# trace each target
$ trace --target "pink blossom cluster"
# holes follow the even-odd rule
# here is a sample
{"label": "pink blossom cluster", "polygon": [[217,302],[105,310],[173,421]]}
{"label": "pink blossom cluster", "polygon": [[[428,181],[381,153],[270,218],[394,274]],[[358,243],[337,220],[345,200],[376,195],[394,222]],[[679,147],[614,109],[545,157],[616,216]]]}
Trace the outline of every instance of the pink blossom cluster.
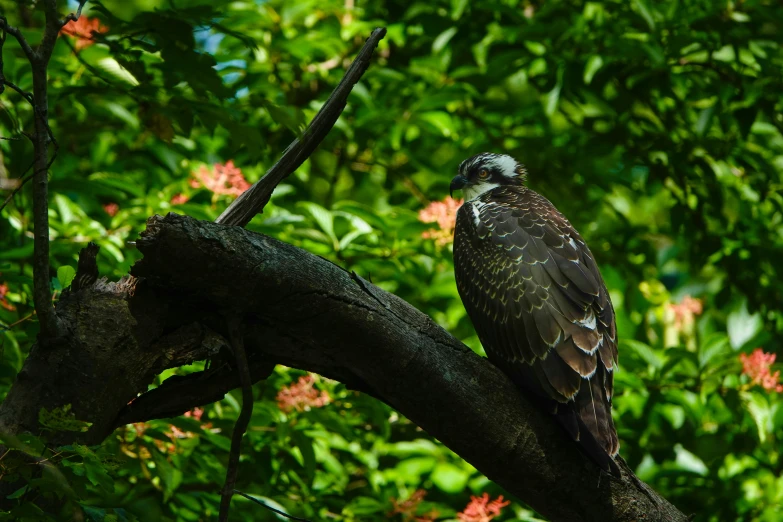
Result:
{"label": "pink blossom cluster", "polygon": [[313,375],[309,374],[299,378],[297,382],[280,389],[276,397],[277,404],[280,409],[285,412],[295,411],[304,411],[314,408],[322,407],[330,403],[331,399],[328,392],[316,390],[314,386],[315,380]]}
{"label": "pink blossom cluster", "polygon": [[771,372],[771,365],[776,361],[776,354],[764,352],[762,348],[757,348],[749,355],[742,353],[739,357],[743,367],[742,373],[749,377],[753,384],[762,386],[767,391],[783,392],[783,385],[780,384],[780,371]]}
{"label": "pink blossom cluster", "polygon": [[211,169],[203,165],[197,170],[192,172],[193,177],[189,184],[194,188],[204,187],[218,195],[229,195],[238,196],[244,192],[250,187],[250,183],[246,180],[241,170],[235,166],[231,159],[223,165],[216,163]]}
{"label": "pink blossom cluster", "polygon": [[694,298],[689,295],[686,295],[679,304],[668,304],[669,308],[674,312],[674,325],[677,330],[682,330],[694,323],[695,316],[700,315],[703,311],[703,304],[700,299]]}
{"label": "pink blossom cluster", "polygon": [[181,193],[178,193],[171,197],[170,203],[173,205],[178,205],[183,204],[189,201],[190,197],[186,195]]}
{"label": "pink blossom cluster", "polygon": [[8,311],[12,311],[17,310],[15,306],[7,301],[6,295],[9,291],[9,287],[7,283],[2,283],[0,286],[0,305]]}
{"label": "pink blossom cluster", "polygon": [[60,33],[75,37],[76,39],[75,48],[77,51],[95,44],[94,40],[93,33],[106,33],[109,29],[101,23],[98,18],[89,18],[85,16],[80,16],[78,20],[69,22],[61,29]]}
{"label": "pink blossom cluster", "polygon": [[503,508],[509,505],[510,501],[503,501],[502,495],[496,499],[490,501],[490,497],[488,493],[484,493],[481,497],[471,496],[471,501],[463,511],[457,514],[457,518],[462,522],[489,522],[501,514]]}
{"label": "pink blossom cluster", "polygon": [[421,234],[424,239],[432,239],[439,245],[443,246],[454,240],[453,236],[456,223],[456,217],[457,211],[462,204],[463,200],[456,200],[448,196],[442,201],[436,201],[431,203],[426,207],[419,211],[418,217],[421,222],[428,223],[437,223],[439,228],[426,231]]}
{"label": "pink blossom cluster", "polygon": [[438,518],[439,514],[438,510],[432,510],[424,514],[417,514],[420,504],[428,492],[420,488],[414,492],[407,500],[400,502],[396,499],[392,497],[391,501],[393,508],[388,514],[389,517],[399,514],[403,522],[432,522]]}
{"label": "pink blossom cluster", "polygon": [[114,202],[110,202],[112,203],[107,203],[102,205],[102,206],[104,210],[110,217],[115,217],[118,212],[120,208],[118,204]]}

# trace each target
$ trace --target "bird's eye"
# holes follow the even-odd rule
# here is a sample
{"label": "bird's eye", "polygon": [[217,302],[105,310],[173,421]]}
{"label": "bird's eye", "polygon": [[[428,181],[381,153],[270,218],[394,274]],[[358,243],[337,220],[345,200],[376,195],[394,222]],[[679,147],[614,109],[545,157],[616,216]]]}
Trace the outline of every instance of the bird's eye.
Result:
{"label": "bird's eye", "polygon": [[478,176],[481,179],[485,179],[489,177],[489,172],[487,169],[483,169],[479,171]]}

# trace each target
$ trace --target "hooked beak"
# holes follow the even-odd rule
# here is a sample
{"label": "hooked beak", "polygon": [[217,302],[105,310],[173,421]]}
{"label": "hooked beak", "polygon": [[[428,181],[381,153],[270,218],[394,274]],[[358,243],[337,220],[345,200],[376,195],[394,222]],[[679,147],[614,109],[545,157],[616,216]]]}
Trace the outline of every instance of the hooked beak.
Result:
{"label": "hooked beak", "polygon": [[468,180],[465,176],[458,175],[452,179],[449,188],[450,192],[450,196],[453,196],[453,193],[455,190],[459,190],[463,188],[468,184]]}

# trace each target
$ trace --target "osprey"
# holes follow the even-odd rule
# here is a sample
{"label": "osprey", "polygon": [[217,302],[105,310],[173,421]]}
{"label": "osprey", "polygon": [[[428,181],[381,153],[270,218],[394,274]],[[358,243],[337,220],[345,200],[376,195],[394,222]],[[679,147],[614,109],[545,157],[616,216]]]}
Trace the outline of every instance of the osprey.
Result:
{"label": "osprey", "polygon": [[516,384],[539,399],[582,447],[604,470],[618,472],[613,459],[620,447],[611,415],[614,367],[618,355],[614,311],[605,285],[592,255],[584,240],[563,215],[545,198],[524,185],[526,170],[509,155],[482,153],[462,162],[457,176],[451,181],[450,192],[461,188],[466,200],[457,213],[454,243],[454,260],[457,288],[489,359],[511,377]]}

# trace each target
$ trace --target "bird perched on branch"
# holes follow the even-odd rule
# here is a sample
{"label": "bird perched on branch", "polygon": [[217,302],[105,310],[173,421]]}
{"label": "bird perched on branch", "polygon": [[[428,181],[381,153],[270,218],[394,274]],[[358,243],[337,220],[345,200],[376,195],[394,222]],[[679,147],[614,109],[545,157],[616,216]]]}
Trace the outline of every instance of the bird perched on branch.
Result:
{"label": "bird perched on branch", "polygon": [[614,311],[606,287],[588,246],[571,224],[547,199],[524,185],[526,174],[524,167],[508,155],[483,153],[463,161],[450,186],[451,191],[462,189],[466,201],[457,212],[454,246],[454,263],[458,291],[489,358],[557,418],[569,434],[604,470],[619,473],[614,457],[620,447],[611,415],[614,370],[618,353]]}

